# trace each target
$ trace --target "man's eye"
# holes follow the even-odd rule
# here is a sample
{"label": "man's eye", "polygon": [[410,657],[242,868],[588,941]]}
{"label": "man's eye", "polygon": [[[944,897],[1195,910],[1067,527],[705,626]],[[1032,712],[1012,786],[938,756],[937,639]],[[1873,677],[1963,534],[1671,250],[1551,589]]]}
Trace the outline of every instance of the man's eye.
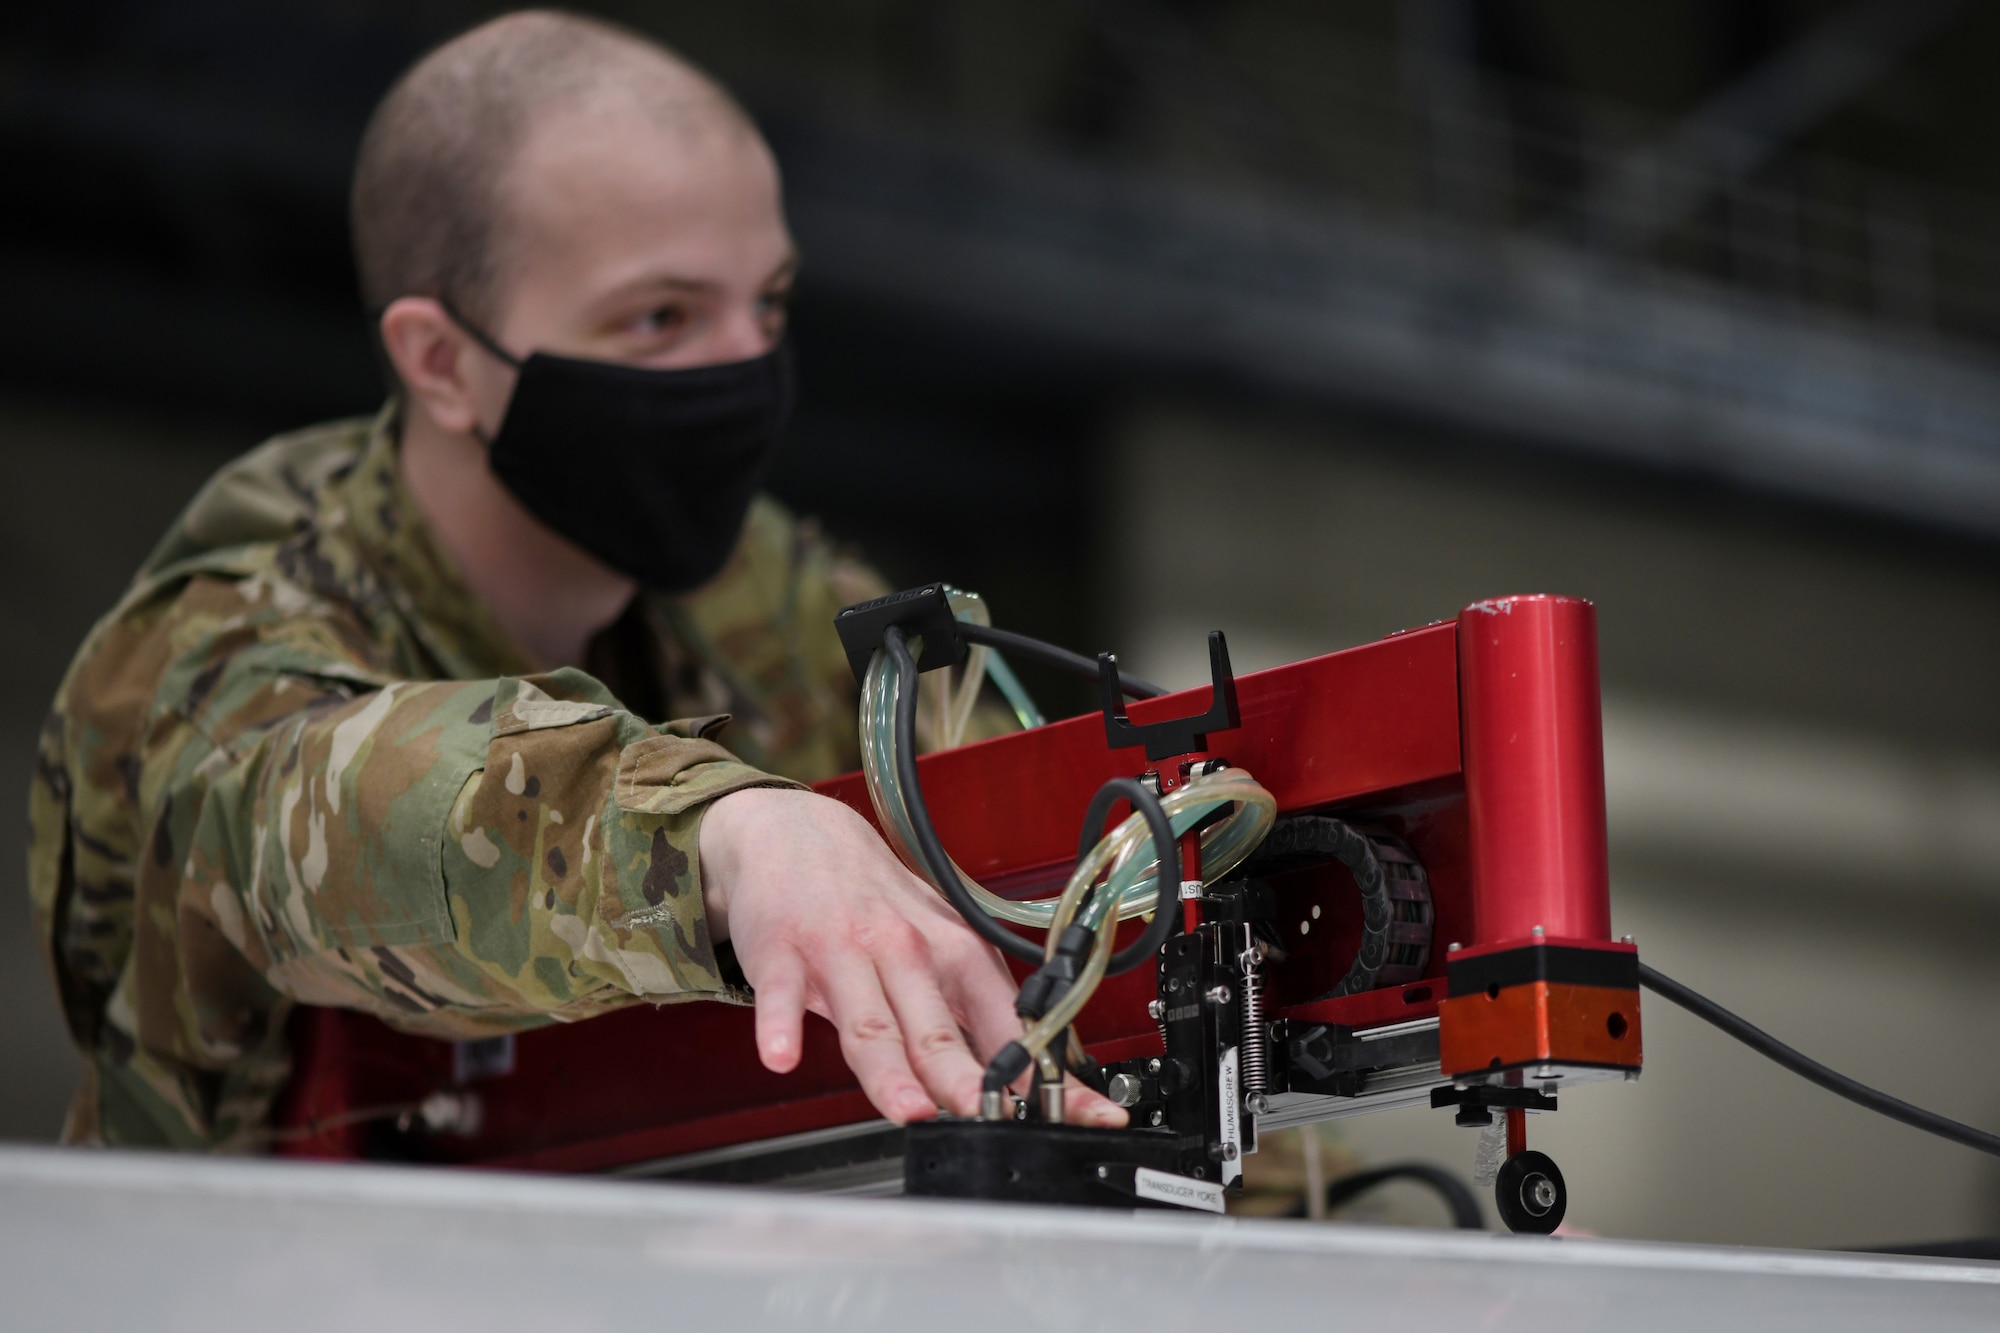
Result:
{"label": "man's eye", "polygon": [[663,306],[641,315],[635,322],[635,328],[644,335],[655,335],[677,331],[687,323],[686,310],[676,306]]}
{"label": "man's eye", "polygon": [[767,293],[759,298],[759,309],[762,314],[775,317],[782,316],[786,313],[791,297],[790,289]]}

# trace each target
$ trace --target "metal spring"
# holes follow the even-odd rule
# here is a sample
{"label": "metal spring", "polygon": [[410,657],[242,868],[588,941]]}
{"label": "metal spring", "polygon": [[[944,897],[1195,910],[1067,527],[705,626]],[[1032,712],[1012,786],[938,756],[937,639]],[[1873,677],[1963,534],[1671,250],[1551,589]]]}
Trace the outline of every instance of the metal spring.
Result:
{"label": "metal spring", "polygon": [[1265,1093],[1268,1085],[1268,1063],[1263,970],[1256,956],[1254,940],[1245,952],[1242,985],[1242,1012],[1241,1069],[1243,1093],[1246,1098]]}

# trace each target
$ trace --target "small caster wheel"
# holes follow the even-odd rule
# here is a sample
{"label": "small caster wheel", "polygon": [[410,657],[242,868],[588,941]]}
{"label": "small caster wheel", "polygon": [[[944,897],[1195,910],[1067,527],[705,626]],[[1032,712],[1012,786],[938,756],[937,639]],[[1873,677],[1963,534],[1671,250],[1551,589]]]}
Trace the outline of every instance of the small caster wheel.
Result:
{"label": "small caster wheel", "polygon": [[1517,1233],[1550,1234],[1561,1224],[1566,1211],[1567,1193],[1563,1177],[1553,1160],[1543,1153],[1530,1150],[1513,1155],[1504,1162],[1498,1173],[1495,1186],[1497,1210],[1510,1230]]}

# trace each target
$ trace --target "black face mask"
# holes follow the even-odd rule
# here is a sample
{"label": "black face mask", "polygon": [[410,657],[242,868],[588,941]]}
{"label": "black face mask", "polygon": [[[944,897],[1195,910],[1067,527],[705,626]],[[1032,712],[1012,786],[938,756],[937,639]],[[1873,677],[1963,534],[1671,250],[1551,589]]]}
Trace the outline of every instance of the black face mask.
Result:
{"label": "black face mask", "polygon": [[670,594],[690,591],[717,575],[735,548],[751,501],[767,473],[793,400],[793,369],[787,345],[748,361],[678,370],[652,369],[534,352],[522,361],[453,311],[452,318],[486,350],[520,371],[500,427],[489,443],[488,467],[531,513],[555,532],[649,588]]}

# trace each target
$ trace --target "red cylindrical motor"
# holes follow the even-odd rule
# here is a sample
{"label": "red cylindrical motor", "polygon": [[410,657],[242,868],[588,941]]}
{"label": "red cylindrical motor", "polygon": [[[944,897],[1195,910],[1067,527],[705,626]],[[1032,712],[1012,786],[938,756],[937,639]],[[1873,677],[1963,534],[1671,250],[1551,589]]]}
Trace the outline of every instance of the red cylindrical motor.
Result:
{"label": "red cylindrical motor", "polygon": [[1610,933],[1602,732],[1594,606],[1581,598],[1537,595],[1493,599],[1469,605],[1458,617],[1462,755],[1468,802],[1475,947],[1529,939],[1539,926],[1548,940],[1607,941]]}

